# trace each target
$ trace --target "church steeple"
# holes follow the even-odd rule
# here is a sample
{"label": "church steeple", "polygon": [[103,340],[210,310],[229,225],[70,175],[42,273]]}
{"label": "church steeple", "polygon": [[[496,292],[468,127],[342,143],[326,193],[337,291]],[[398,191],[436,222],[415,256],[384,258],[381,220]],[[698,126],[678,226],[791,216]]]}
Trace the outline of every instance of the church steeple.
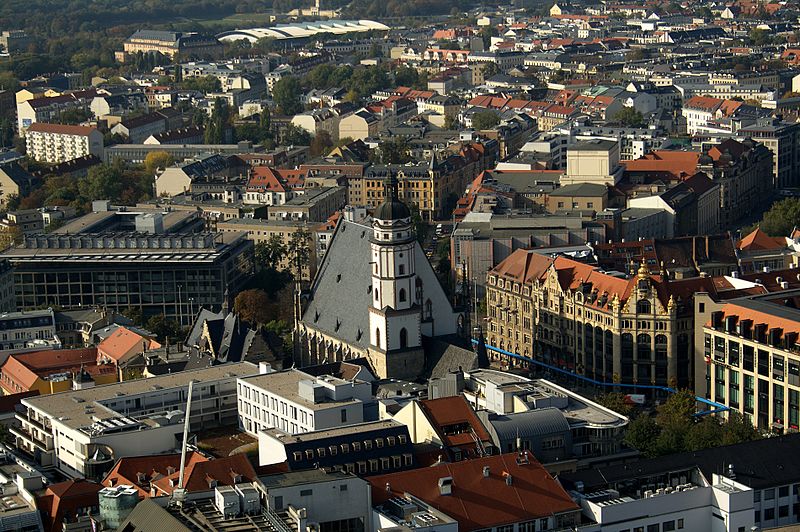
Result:
{"label": "church steeple", "polygon": [[370,326],[370,355],[378,374],[390,374],[393,361],[403,360],[404,372],[413,369],[406,364],[412,357],[416,365],[423,356],[421,349],[421,331],[422,309],[417,300],[418,287],[415,258],[418,245],[414,237],[410,209],[399,199],[398,182],[394,175],[385,180],[385,200],[375,211],[372,224],[371,253],[371,285]]}

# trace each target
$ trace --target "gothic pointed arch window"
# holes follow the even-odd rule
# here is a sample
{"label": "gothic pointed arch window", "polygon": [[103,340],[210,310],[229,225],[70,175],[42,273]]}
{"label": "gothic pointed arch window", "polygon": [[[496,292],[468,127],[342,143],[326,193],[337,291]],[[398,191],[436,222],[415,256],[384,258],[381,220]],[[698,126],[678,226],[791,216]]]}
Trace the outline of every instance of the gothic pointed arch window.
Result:
{"label": "gothic pointed arch window", "polygon": [[380,348],[381,346],[381,333],[380,328],[376,328],[376,334],[375,332],[376,342],[376,347]]}
{"label": "gothic pointed arch window", "polygon": [[401,328],[399,334],[400,348],[403,349],[407,348],[408,344],[408,336],[406,328]]}
{"label": "gothic pointed arch window", "polygon": [[405,302],[406,300],[406,292],[404,288],[402,288],[399,290],[398,297],[398,301],[401,302]]}
{"label": "gothic pointed arch window", "polygon": [[432,303],[430,299],[427,299],[425,303],[425,319],[432,319]]}

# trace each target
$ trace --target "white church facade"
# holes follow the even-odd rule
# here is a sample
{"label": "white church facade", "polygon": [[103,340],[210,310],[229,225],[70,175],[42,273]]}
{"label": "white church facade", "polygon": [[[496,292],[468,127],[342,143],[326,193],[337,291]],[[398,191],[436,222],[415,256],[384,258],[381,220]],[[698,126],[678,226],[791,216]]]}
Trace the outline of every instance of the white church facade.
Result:
{"label": "white church facade", "polygon": [[410,210],[398,197],[398,184],[396,178],[388,178],[386,185],[386,201],[377,208],[369,225],[342,219],[336,229],[328,249],[313,281],[295,332],[298,351],[298,365],[305,366],[365,357],[369,360],[373,370],[380,378],[414,379],[424,371],[426,361],[423,346],[423,337],[437,337],[462,333],[463,317],[454,310],[414,234]]}

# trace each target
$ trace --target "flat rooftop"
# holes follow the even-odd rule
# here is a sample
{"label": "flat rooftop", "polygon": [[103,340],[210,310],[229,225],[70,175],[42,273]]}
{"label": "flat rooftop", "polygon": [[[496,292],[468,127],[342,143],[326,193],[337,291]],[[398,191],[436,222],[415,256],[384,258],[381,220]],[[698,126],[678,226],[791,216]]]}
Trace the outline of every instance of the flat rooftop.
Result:
{"label": "flat rooftop", "polygon": [[331,378],[344,383],[350,382],[328,376],[316,377],[295,369],[291,369],[271,373],[242,377],[242,380],[252,385],[265,390],[312,410],[321,410],[337,406],[352,404],[360,401],[354,398],[339,400],[325,399],[316,403],[308,400],[300,396],[298,386],[301,381],[314,381],[325,380],[330,382]]}
{"label": "flat rooftop", "polygon": [[271,428],[260,431],[286,444],[313,441],[348,435],[361,434],[376,431],[400,428],[406,426],[394,420],[383,420],[343,426],[329,429],[297,434],[291,434],[276,428]]}
{"label": "flat rooftop", "polygon": [[[94,424],[97,418],[108,417],[119,417],[123,415],[105,406],[101,402],[127,396],[132,396],[187,386],[190,380],[198,383],[218,381],[227,378],[241,378],[258,373],[258,367],[249,362],[238,362],[185,371],[154,377],[97,386],[90,388],[28,398],[22,401],[24,406],[43,412],[48,416],[57,419],[69,427],[76,429]],[[88,406],[95,410],[92,414],[86,412]]]}
{"label": "flat rooftop", "polygon": [[271,488],[278,488],[325,482],[339,481],[341,480],[358,478],[353,475],[339,471],[335,471],[327,472],[322,469],[295,471],[258,477],[267,490]]}

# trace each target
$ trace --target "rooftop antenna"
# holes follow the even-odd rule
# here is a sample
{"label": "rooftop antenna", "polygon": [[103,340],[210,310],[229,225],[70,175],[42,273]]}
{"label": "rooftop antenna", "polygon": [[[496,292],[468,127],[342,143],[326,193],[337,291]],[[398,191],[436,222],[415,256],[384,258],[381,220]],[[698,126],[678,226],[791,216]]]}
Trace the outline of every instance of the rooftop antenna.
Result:
{"label": "rooftop antenna", "polygon": [[185,466],[189,427],[193,387],[193,380],[190,380],[188,390],[188,394],[184,422],[182,446],[181,447],[181,455],[178,487],[173,492],[173,499],[180,505],[182,505],[186,496],[186,492],[184,485]]}

